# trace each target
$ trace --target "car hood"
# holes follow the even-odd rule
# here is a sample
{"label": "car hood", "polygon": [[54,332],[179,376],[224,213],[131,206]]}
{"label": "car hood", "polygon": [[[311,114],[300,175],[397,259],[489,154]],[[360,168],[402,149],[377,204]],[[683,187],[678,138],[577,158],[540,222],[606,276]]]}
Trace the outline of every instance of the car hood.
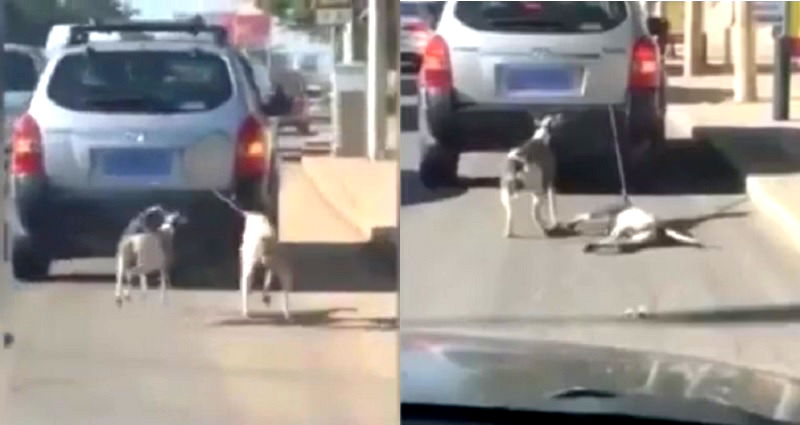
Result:
{"label": "car hood", "polygon": [[[655,353],[556,342],[511,340],[444,331],[402,330],[400,338],[401,399],[404,404],[414,404],[487,408],[506,408],[530,411],[570,412],[620,414],[696,421],[702,417],[706,421],[725,424],[790,422],[800,424],[800,381],[774,374],[701,359]],[[578,389],[587,389],[616,394],[620,397],[554,397]]]}

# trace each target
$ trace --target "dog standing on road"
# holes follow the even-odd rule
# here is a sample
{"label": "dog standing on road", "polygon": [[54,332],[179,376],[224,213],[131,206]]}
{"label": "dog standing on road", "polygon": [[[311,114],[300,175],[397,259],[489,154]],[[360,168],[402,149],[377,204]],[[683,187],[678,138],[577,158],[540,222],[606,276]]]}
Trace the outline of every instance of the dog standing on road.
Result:
{"label": "dog standing on road", "polygon": [[214,192],[218,198],[243,215],[244,219],[244,226],[240,248],[240,274],[241,312],[244,317],[249,317],[249,297],[254,277],[259,269],[264,270],[264,280],[262,292],[262,301],[268,305],[272,302],[269,292],[273,279],[277,276],[282,288],[282,313],[285,320],[291,320],[289,295],[293,288],[293,274],[291,266],[279,241],[277,230],[267,215],[263,213],[243,210],[232,201],[218,192]]}
{"label": "dog standing on road", "polygon": [[135,217],[124,230],[117,248],[117,266],[115,292],[115,303],[121,307],[124,300],[131,300],[131,281],[134,276],[138,277],[141,290],[144,298],[147,290],[147,275],[159,272],[161,297],[162,303],[166,303],[167,290],[171,285],[169,273],[174,261],[173,247],[175,231],[177,226],[187,221],[179,212],[166,211],[163,207],[156,205],[146,209]]}
{"label": "dog standing on road", "polygon": [[[521,192],[529,192],[532,197],[532,218],[543,233],[549,237],[552,230],[556,229],[558,225],[555,195],[555,183],[557,168],[555,155],[550,146],[552,134],[563,122],[563,116],[559,114],[547,115],[540,119],[535,120],[536,130],[532,138],[520,146],[512,149],[508,153],[500,183],[500,200],[505,212],[505,224],[504,237],[512,237],[513,207],[512,201],[518,197]],[[549,213],[549,225],[545,223],[543,208],[543,201],[546,196]]]}

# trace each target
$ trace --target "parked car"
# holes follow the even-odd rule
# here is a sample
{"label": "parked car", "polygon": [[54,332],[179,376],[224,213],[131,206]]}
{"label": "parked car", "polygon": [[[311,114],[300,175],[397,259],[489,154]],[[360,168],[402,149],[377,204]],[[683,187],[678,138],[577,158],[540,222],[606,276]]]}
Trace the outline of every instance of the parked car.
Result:
{"label": "parked car", "polygon": [[646,172],[664,142],[666,105],[665,96],[666,76],[658,47],[652,36],[664,28],[659,18],[645,18],[639,2],[449,1],[445,4],[433,37],[425,49],[420,77],[420,121],[423,132],[431,136],[420,164],[420,172],[424,185],[431,187],[450,184],[456,179],[459,155],[465,151],[506,150],[526,138],[530,124],[518,121],[529,114],[509,113],[525,111],[535,115],[553,111],[564,112],[568,122],[552,142],[560,161],[612,155],[610,107],[617,122],[629,178],[635,181],[640,172]]}
{"label": "parked car", "polygon": [[8,137],[15,119],[26,110],[34,89],[45,63],[45,59],[41,49],[37,47],[17,44],[5,44],[4,70],[5,75],[4,110],[5,114],[4,133],[4,143],[8,144]]}
{"label": "parked car", "polygon": [[419,0],[401,0],[400,4],[401,8],[400,24],[401,28],[400,41],[401,69],[402,73],[417,73],[420,65],[423,52],[428,42],[433,35],[433,31],[445,1]]}
{"label": "parked car", "polygon": [[[185,237],[179,238],[179,249],[195,249],[212,259],[226,259],[235,254],[242,222],[238,214],[214,197],[213,190],[234,196],[246,208],[263,208],[277,217],[277,159],[273,153],[275,141],[270,139],[271,116],[286,112],[286,105],[262,103],[247,75],[242,55],[226,44],[225,30],[221,27],[176,23],[138,22],[125,25],[73,27],[67,45],[57,50],[47,64],[33,94],[29,109],[15,124],[11,142],[12,266],[16,279],[33,280],[47,276],[52,260],[114,255],[119,234],[132,216],[147,206],[157,203],[184,211],[189,219]],[[214,42],[152,40],[87,42],[88,34],[108,31],[110,27],[127,33],[200,31],[215,34]]]}

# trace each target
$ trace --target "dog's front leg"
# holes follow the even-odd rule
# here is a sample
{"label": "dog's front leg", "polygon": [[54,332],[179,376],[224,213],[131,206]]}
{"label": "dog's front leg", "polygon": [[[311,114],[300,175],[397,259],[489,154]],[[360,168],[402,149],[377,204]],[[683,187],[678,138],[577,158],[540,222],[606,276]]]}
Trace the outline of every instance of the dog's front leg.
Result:
{"label": "dog's front leg", "polygon": [[116,272],[115,293],[114,291],[115,299],[115,303],[120,307],[122,306],[123,286],[123,281],[126,275],[125,270],[125,261],[122,254],[117,256],[117,268]]}
{"label": "dog's front leg", "polygon": [[558,219],[556,209],[556,202],[553,184],[549,184],[547,188],[547,194],[549,211],[550,223],[550,228],[554,228],[558,226]]}
{"label": "dog's front leg", "polygon": [[160,283],[161,301],[163,305],[167,305],[167,290],[171,287],[171,283],[169,274],[167,270],[160,270]]}
{"label": "dog's front leg", "polygon": [[138,277],[141,293],[141,298],[144,302],[145,301],[147,297],[147,275],[144,273],[140,273],[139,272]]}
{"label": "dog's front leg", "polygon": [[506,188],[501,188],[500,197],[501,204],[504,208],[505,218],[504,237],[509,238],[512,236],[512,213],[511,196]]}

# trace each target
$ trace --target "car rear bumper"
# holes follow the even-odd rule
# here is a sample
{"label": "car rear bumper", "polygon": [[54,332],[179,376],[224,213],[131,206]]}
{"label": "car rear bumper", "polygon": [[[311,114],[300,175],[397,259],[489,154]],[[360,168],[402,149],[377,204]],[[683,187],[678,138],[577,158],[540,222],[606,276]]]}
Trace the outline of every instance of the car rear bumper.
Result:
{"label": "car rear bumper", "polygon": [[134,216],[151,205],[160,204],[166,208],[180,210],[188,219],[188,223],[178,229],[177,246],[203,245],[210,241],[227,246],[224,242],[235,242],[241,236],[242,220],[239,214],[209,192],[165,192],[157,191],[130,193],[84,193],[56,190],[32,179],[15,182],[14,209],[15,234],[28,236],[37,248],[54,259],[114,256],[121,233]]}
{"label": "car rear bumper", "polygon": [[[511,149],[530,137],[532,128],[530,122],[520,122],[520,115],[511,112],[528,111],[532,117],[550,113],[562,113],[566,120],[565,125],[553,136],[552,145],[560,157],[600,156],[613,154],[610,106],[616,119],[619,138],[625,144],[637,143],[641,136],[656,131],[664,118],[660,109],[658,96],[654,91],[630,94],[626,103],[614,105],[524,105],[502,104],[472,105],[454,107],[450,96],[427,96],[420,113],[428,128],[438,143],[460,151],[495,151]],[[529,119],[526,114],[522,119]]]}

